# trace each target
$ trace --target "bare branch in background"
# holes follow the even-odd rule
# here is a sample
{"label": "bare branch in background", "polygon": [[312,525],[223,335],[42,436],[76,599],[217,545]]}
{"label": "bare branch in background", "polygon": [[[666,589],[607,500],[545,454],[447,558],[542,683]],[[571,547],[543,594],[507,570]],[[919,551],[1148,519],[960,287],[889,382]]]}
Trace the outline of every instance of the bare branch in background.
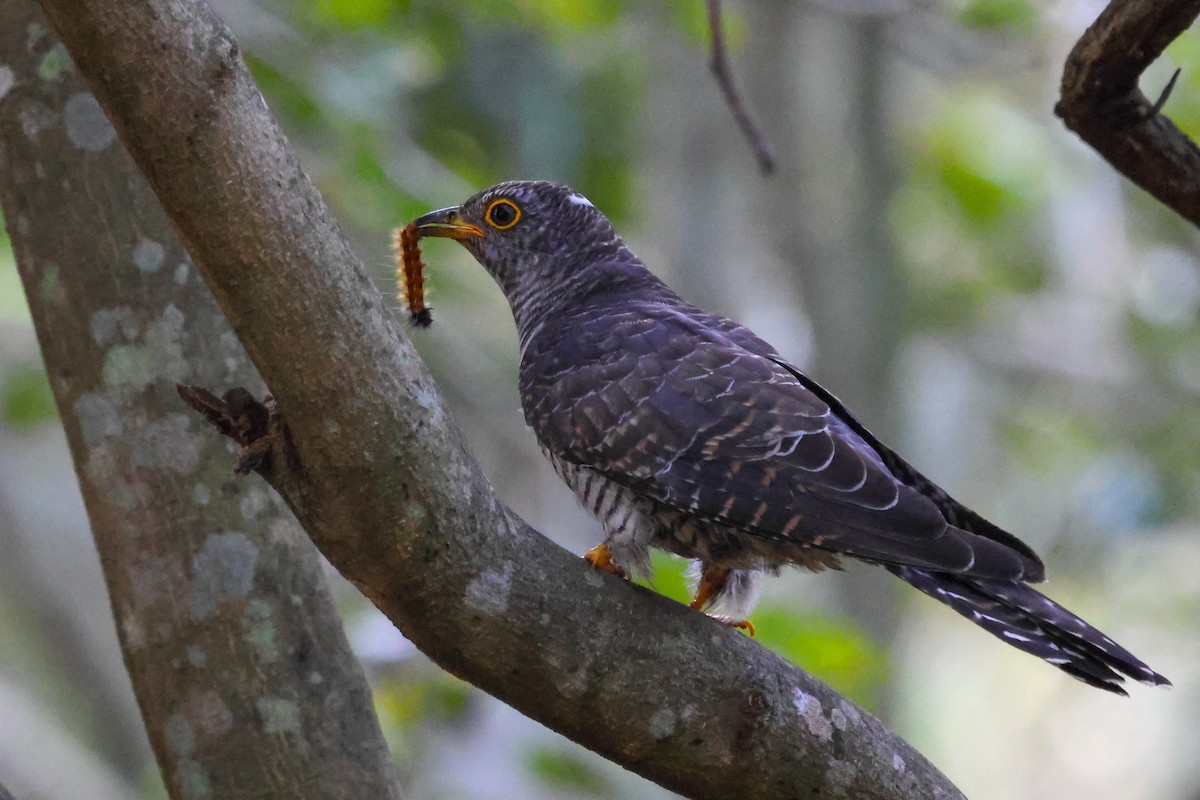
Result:
{"label": "bare branch in background", "polygon": [[721,0],[706,0],[712,47],[710,68],[735,119],[753,150],[763,174],[771,174],[775,167],[775,156],[772,148],[746,107],[743,99],[733,80],[728,61],[723,25]]}
{"label": "bare branch in background", "polygon": [[[657,783],[693,798],[794,797],[953,798],[962,796],[925,758],[848,700],[740,634],[671,600],[596,570],[527,527],[501,504],[466,449],[427,370],[357,261],[323,199],[304,172],[250,77],[233,36],[205,4],[182,0],[43,0],[44,7],[130,152],[148,178],[276,400],[287,434],[267,437],[270,456],[257,461],[324,554],[431,659],[540,722]],[[204,394],[205,415],[232,431],[269,411],[246,415]]]}
{"label": "bare branch in background", "polygon": [[1172,0],[1168,2],[1145,2],[1141,0],[1113,0],[1083,35],[1066,60],[1061,85],[1061,97],[1054,110],[1070,128],[1120,172],[1184,218],[1200,227],[1200,149],[1161,112],[1176,80],[1173,76],[1157,101],[1152,103],[1137,87],[1143,71],[1161,55],[1166,46],[1190,26],[1200,13],[1200,0]]}

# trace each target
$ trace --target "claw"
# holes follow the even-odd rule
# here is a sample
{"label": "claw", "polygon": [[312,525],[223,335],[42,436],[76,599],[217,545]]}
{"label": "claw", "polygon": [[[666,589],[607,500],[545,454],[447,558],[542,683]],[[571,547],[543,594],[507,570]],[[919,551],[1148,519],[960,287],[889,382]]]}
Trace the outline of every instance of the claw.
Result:
{"label": "claw", "polygon": [[739,620],[729,617],[721,615],[711,615],[713,619],[718,621],[733,628],[744,630],[752,639],[755,635],[755,626],[747,619],[743,619]]}
{"label": "claw", "polygon": [[611,551],[606,544],[601,543],[584,554],[583,558],[596,568],[610,573],[622,578],[628,577],[626,571],[621,567],[613,562]]}

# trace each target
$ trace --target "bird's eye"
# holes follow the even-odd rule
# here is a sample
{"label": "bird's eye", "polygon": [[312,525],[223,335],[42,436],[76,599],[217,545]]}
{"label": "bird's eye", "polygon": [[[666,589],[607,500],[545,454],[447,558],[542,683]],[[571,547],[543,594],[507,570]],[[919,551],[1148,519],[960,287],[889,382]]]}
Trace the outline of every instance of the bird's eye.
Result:
{"label": "bird's eye", "polygon": [[498,230],[506,230],[513,227],[519,220],[521,216],[521,211],[515,203],[507,199],[499,199],[494,201],[489,205],[485,214],[485,219],[489,225]]}

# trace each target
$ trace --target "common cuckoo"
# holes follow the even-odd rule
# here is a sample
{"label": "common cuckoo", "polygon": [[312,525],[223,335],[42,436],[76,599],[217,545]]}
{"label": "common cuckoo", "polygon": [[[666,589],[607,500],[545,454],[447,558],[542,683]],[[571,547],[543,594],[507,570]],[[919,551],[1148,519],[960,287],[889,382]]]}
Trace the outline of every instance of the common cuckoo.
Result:
{"label": "common cuckoo", "polygon": [[431,212],[414,222],[418,234],[458,240],[496,280],[511,306],[520,340],[520,394],[525,418],[551,465],[604,527],[605,539],[585,556],[593,565],[622,575],[647,570],[651,546],[694,560],[699,576],[692,606],[742,628],[756,599],[760,576],[791,564],[815,570],[837,568],[843,556],[877,564],[1020,650],[1033,654],[1092,686],[1122,694],[1123,675],[1154,686],[1170,683],[1113,640],[1028,585],[1045,580],[1043,563],[1029,546],[959,503],[871,434],[837,399],[748,329],[682,299],[641,264],[599,209],[570,187],[546,182],[504,182],[479,193],[460,205]]}

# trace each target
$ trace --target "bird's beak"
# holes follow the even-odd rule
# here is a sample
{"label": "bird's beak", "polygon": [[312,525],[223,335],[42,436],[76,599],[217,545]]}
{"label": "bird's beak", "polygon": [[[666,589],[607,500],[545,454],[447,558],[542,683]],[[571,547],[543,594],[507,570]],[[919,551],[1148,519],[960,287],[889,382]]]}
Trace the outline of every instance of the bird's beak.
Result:
{"label": "bird's beak", "polygon": [[416,219],[413,223],[420,237],[438,237],[449,238],[461,241],[473,237],[483,237],[484,233],[479,227],[463,221],[460,216],[459,207],[448,207],[430,212]]}

